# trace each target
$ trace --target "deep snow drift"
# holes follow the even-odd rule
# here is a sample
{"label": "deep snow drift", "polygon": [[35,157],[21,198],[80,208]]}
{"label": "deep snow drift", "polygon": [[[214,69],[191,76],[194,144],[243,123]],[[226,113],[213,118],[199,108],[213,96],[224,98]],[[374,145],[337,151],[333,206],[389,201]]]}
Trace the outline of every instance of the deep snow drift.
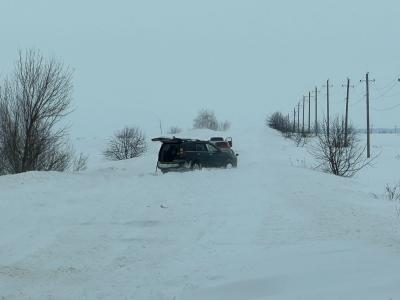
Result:
{"label": "deep snow drift", "polygon": [[[90,151],[91,167],[83,173],[69,174],[36,172],[0,177],[0,299],[158,299],[162,300],[203,299],[233,300],[246,299],[400,299],[400,219],[396,214],[396,203],[383,198],[384,183],[396,183],[400,161],[396,159],[400,136],[373,136],[374,150],[381,152],[373,167],[364,170],[354,179],[339,178],[309,169],[313,162],[305,150],[282,138],[276,132],[262,128],[228,133],[234,138],[234,148],[239,154],[239,168],[230,170],[206,170],[194,172],[161,174],[154,172],[159,143],[150,144],[150,151],[142,158],[120,162],[102,162],[100,155],[102,144],[99,140],[89,139],[78,140],[79,144]],[[190,137],[211,137],[212,131],[187,132]]]}

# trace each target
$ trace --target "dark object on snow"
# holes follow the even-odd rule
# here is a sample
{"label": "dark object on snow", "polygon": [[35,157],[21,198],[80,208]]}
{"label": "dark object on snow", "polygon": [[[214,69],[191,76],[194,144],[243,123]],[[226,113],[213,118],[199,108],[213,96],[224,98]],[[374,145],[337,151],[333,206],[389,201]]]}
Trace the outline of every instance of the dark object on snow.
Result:
{"label": "dark object on snow", "polygon": [[210,140],[213,144],[216,144],[218,142],[227,142],[231,148],[232,146],[232,137],[228,137],[225,139],[222,137],[211,137]]}
{"label": "dark object on snow", "polygon": [[159,152],[157,167],[164,173],[171,171],[175,171],[198,170],[202,168],[222,168],[237,167],[237,156],[231,148],[229,151],[223,151],[208,141],[188,139],[159,137],[151,140],[163,142]]}
{"label": "dark object on snow", "polygon": [[220,141],[224,141],[224,138],[222,137],[211,137],[210,140],[212,142]]}

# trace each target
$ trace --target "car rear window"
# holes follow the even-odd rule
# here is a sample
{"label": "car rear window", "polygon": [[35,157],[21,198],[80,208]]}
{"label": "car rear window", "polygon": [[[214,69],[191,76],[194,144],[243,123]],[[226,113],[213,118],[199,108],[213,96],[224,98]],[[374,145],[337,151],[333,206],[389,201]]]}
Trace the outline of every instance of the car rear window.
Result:
{"label": "car rear window", "polygon": [[163,143],[162,147],[160,148],[159,157],[159,161],[164,162],[170,162],[176,159],[179,151],[180,144],[172,143]]}

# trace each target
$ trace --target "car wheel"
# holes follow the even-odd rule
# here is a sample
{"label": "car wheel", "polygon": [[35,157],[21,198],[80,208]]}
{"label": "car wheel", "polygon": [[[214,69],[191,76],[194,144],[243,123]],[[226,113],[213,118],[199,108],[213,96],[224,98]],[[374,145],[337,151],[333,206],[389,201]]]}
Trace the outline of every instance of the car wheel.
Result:
{"label": "car wheel", "polygon": [[198,162],[194,162],[193,164],[192,162],[192,170],[200,170],[202,169],[202,165]]}
{"label": "car wheel", "polygon": [[225,167],[227,169],[232,169],[233,168],[233,164],[230,162],[228,162]]}

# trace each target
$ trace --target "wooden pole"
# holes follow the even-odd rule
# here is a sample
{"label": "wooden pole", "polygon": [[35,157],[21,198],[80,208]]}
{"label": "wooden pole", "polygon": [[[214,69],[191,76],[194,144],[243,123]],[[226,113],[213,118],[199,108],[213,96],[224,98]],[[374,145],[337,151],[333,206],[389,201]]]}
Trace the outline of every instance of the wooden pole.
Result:
{"label": "wooden pole", "polygon": [[327,90],[327,125],[326,123],[327,127],[327,136],[329,140],[329,129],[330,125],[329,114],[329,78],[327,81],[327,86],[326,84]]}
{"label": "wooden pole", "polygon": [[367,118],[367,158],[370,158],[370,126],[369,107],[369,73],[367,73],[366,76],[366,100]]}
{"label": "wooden pole", "polygon": [[318,90],[316,86],[315,88],[315,130],[314,128],[315,132],[315,135],[318,135],[318,122],[317,118],[318,112],[318,103],[317,105],[318,98],[317,93],[318,95]]}
{"label": "wooden pole", "polygon": [[302,122],[302,134],[304,134],[305,126],[304,122],[305,120],[304,121],[305,117],[305,96],[303,96],[303,107]]}
{"label": "wooden pole", "polygon": [[346,104],[345,121],[345,147],[347,147],[348,143],[348,112],[349,96],[350,80],[348,77],[347,81],[347,85],[346,100]]}
{"label": "wooden pole", "polygon": [[308,133],[312,132],[311,131],[311,126],[310,128],[311,122],[311,93],[309,90],[308,99]]}

